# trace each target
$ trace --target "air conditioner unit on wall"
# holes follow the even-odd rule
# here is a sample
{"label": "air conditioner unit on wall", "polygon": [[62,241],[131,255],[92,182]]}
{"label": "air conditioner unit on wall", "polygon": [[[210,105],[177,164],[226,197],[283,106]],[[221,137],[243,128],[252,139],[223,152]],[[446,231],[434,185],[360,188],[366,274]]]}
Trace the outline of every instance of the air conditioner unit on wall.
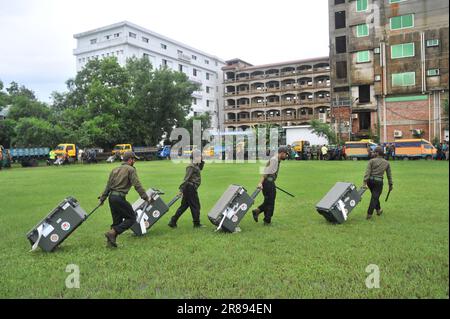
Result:
{"label": "air conditioner unit on wall", "polygon": [[403,135],[402,131],[399,130],[395,130],[394,133],[394,137],[397,138],[401,138]]}
{"label": "air conditioner unit on wall", "polygon": [[351,118],[354,119],[358,119],[358,114],[352,114]]}
{"label": "air conditioner unit on wall", "polygon": [[326,123],[327,118],[327,114],[325,113],[319,113],[319,121],[322,123]]}

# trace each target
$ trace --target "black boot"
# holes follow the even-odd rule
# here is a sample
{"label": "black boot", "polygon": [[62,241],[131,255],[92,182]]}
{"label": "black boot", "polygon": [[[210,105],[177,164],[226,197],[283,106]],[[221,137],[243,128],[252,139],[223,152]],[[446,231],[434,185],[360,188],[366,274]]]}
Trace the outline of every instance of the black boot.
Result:
{"label": "black boot", "polygon": [[177,220],[173,217],[172,217],[168,225],[169,227],[173,228],[177,228]]}

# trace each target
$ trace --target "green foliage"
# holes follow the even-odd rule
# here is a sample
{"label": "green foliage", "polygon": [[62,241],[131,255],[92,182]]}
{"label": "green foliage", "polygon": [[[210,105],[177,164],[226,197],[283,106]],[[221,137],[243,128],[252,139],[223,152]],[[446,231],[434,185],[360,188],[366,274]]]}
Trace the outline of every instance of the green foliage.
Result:
{"label": "green foliage", "polygon": [[312,132],[322,137],[326,137],[328,140],[330,145],[331,144],[336,144],[337,142],[336,135],[334,131],[332,129],[329,124],[323,123],[317,120],[312,120],[310,124],[312,128]]}
{"label": "green foliage", "polygon": [[14,136],[13,142],[14,146],[19,147],[27,147],[50,146],[54,146],[62,139],[63,135],[63,130],[59,126],[55,126],[51,124],[45,120],[33,117],[28,118],[22,118],[18,120],[14,130]]}
{"label": "green foliage", "polygon": [[7,148],[11,145],[11,141],[14,137],[15,136],[14,129],[16,125],[16,121],[10,119],[6,119],[4,120],[0,120],[0,145],[2,145]]}
{"label": "green foliage", "polygon": [[45,104],[31,99],[25,95],[17,95],[12,98],[12,103],[8,113],[8,118],[18,121],[23,118],[28,118],[33,117],[41,119],[49,119],[51,113],[51,109]]}
{"label": "green foliage", "polygon": [[[70,79],[66,82],[68,91],[63,93],[53,92],[51,107],[37,101],[32,91],[14,82],[6,89],[8,94],[1,92],[4,83],[0,82],[0,105],[6,105],[6,101],[11,103],[9,118],[17,123],[15,130],[5,130],[3,135],[14,134],[13,143],[24,145],[48,145],[58,143],[62,141],[75,143],[82,147],[100,146],[107,149],[118,143],[130,143],[136,145],[156,145],[166,133],[170,133],[173,128],[184,124],[185,118],[189,112],[192,99],[190,95],[201,87],[192,83],[184,73],[174,72],[166,68],[154,70],[148,59],[129,59],[125,67],[119,65],[116,58],[108,58],[100,60],[96,59],[89,61],[85,68],[79,72],[74,79]],[[12,136],[2,136],[3,140],[11,140]],[[27,129],[35,130],[27,133]]]}

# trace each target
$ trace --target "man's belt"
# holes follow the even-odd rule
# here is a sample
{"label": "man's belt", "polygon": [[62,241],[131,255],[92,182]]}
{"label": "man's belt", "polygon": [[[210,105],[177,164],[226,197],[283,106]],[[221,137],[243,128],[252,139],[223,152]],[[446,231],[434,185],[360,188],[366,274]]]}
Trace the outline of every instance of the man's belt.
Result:
{"label": "man's belt", "polygon": [[110,194],[111,195],[123,197],[125,198],[127,194],[122,192],[116,191],[111,191]]}
{"label": "man's belt", "polygon": [[383,182],[383,177],[374,176],[370,176],[370,177],[369,179],[374,181]]}

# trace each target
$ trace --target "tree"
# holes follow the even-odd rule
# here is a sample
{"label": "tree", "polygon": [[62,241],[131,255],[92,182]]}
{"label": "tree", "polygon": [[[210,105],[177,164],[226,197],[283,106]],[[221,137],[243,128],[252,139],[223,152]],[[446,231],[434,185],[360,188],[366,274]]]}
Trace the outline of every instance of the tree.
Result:
{"label": "tree", "polygon": [[15,121],[10,119],[6,119],[4,120],[0,120],[0,145],[2,145],[7,148],[11,146],[11,141],[14,137],[14,129],[16,125]]}
{"label": "tree", "polygon": [[14,135],[13,142],[14,146],[25,147],[52,146],[58,143],[57,141],[60,141],[63,135],[63,130],[58,126],[53,125],[47,121],[39,118],[32,117],[30,118],[22,118],[18,120],[14,130]]}
{"label": "tree", "polygon": [[317,120],[311,120],[310,124],[312,128],[312,132],[316,134],[321,137],[325,137],[329,140],[329,144],[336,144],[336,135],[334,131],[332,129],[329,124],[323,123]]}
{"label": "tree", "polygon": [[171,71],[170,69],[164,68],[153,70],[151,65],[147,58],[135,59],[136,58],[127,60],[126,68],[130,76],[131,98],[127,112],[127,128],[133,127],[133,130],[128,129],[129,138],[140,144],[156,145],[161,139],[163,135],[168,134],[174,127],[179,126],[184,123],[192,102],[192,93],[200,88],[198,85],[190,82],[188,78],[184,73]]}
{"label": "tree", "polygon": [[28,89],[24,86],[23,85],[19,87],[19,84],[13,81],[12,83],[11,81],[9,88],[6,89],[9,94],[12,98],[19,96],[25,97],[30,100],[37,101],[36,97],[33,91]]}
{"label": "tree", "polygon": [[47,105],[43,103],[31,99],[26,95],[15,95],[12,99],[10,108],[8,114],[8,118],[18,121],[19,119],[33,117],[43,119],[47,119],[50,117],[51,111]]}

